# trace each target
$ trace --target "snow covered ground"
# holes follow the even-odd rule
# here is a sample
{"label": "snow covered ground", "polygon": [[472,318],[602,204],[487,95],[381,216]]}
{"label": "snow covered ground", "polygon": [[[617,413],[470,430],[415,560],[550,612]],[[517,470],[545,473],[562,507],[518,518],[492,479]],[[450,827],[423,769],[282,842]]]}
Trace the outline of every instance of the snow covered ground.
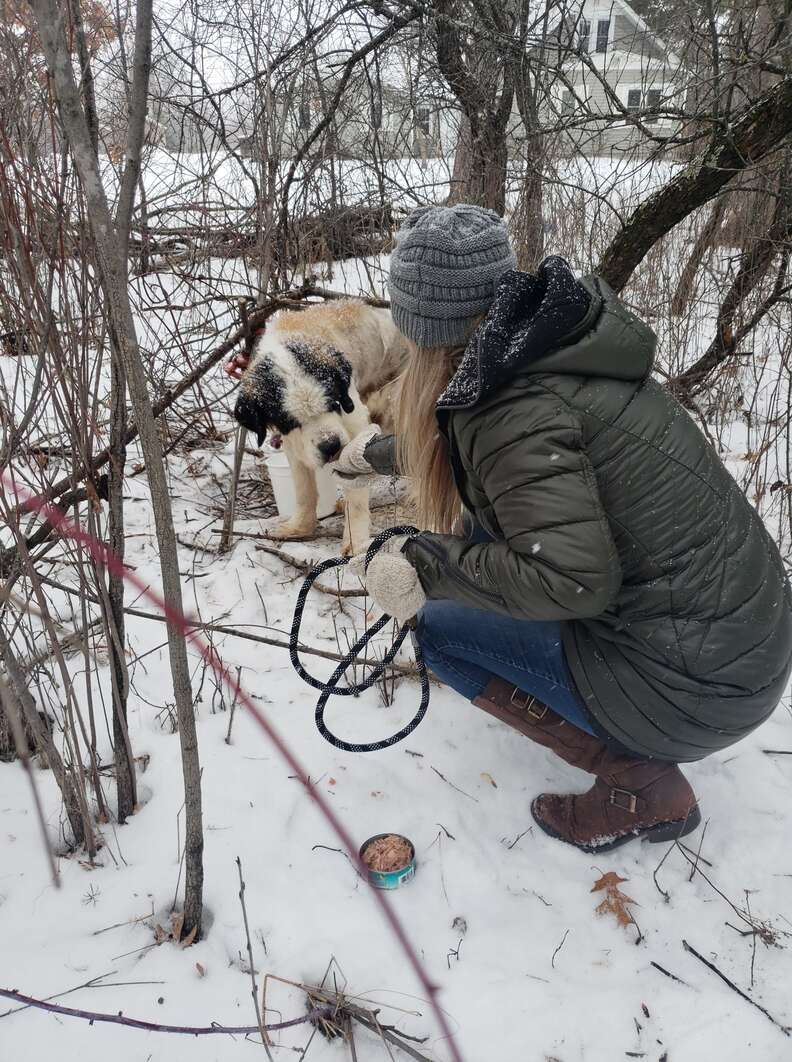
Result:
{"label": "snow covered ground", "polygon": [[[629,1057],[686,1062],[788,1059],[792,1045],[783,1033],[683,949],[683,938],[786,1025],[792,1023],[789,993],[792,871],[789,825],[792,759],[762,751],[792,749],[789,702],[752,738],[689,769],[707,824],[699,863],[712,885],[674,848],[652,880],[667,847],[636,843],[612,854],[589,857],[546,837],[531,824],[529,799],[545,787],[585,786],[586,778],[443,689],[435,686],[427,719],[404,744],[370,756],[339,753],[313,729],[315,694],[296,677],[284,650],[217,635],[215,645],[293,747],[357,839],[396,830],[415,841],[419,868],[413,883],[391,897],[433,979],[442,986],[441,998],[466,1060],[608,1062]],[[78,857],[59,859],[62,889],[50,885],[23,772],[18,765],[1,765],[0,984],[43,998],[105,975],[103,981],[61,999],[65,1005],[177,1024],[254,1023],[235,859],[241,856],[257,971],[315,983],[334,956],[351,993],[378,1003],[383,1020],[429,1040],[419,1049],[435,1061],[449,1058],[414,979],[369,894],[302,788],[245,715],[237,712],[227,744],[228,717],[207,676],[198,706],[206,833],[206,928],[203,940],[188,949],[153,944],[155,923],[167,924],[179,876],[179,812],[182,800],[178,739],[167,726],[168,670],[162,625],[130,616],[128,632],[133,678],[130,726],[134,754],[150,758],[140,781],[143,806],[126,827],[104,826],[105,846],[94,869]],[[28,1010],[0,1019],[0,1057],[6,1062],[57,1057],[85,1062],[244,1059],[258,1048],[240,1038],[186,1038],[87,1023]],[[186,607],[244,630],[284,637],[298,586],[295,573],[247,539],[228,555],[182,550]],[[204,453],[203,471],[190,475],[182,458],[170,463],[178,531],[185,540],[211,546],[212,500],[212,475],[227,477],[230,449]],[[376,692],[332,706],[327,721],[343,735],[371,739],[396,731],[417,707],[418,685],[405,678],[387,709]],[[156,587],[159,579],[146,483],[139,477],[129,480],[129,562]],[[318,595],[306,619],[305,640],[324,649],[337,647],[334,623],[362,623],[356,599],[345,599],[349,616],[338,615],[336,598]],[[613,870],[623,879],[640,932],[594,913],[603,894],[590,892],[598,877]],[[729,901],[770,925],[779,946],[754,945]],[[270,1021],[299,1015],[305,1006],[298,992],[272,987]],[[50,773],[37,773],[54,842],[62,811]],[[329,538],[291,547],[292,554],[313,559],[334,552],[338,542]],[[383,1044],[360,1030],[357,1051],[365,1062],[389,1058]],[[344,1059],[344,1047],[315,1038],[308,1058]],[[305,1046],[310,1032],[303,1025],[277,1039],[284,1048]],[[308,659],[311,671],[328,674],[332,664]],[[256,532],[258,520],[237,527]]]}

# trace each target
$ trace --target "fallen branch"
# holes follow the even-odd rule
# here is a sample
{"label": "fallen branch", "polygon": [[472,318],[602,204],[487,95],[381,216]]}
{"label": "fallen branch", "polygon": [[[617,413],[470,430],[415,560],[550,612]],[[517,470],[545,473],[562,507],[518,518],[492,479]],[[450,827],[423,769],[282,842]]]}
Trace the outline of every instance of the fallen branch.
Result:
{"label": "fallen branch", "polygon": [[787,1037],[792,1036],[792,1028],[783,1025],[768,1011],[743,991],[713,964],[696,951],[684,938],[682,941],[684,948],[715,974],[736,993],[768,1018]]}
{"label": "fallen branch", "polygon": [[[307,576],[312,572],[315,566],[311,563],[295,557],[271,545],[258,544],[254,548],[259,551],[272,555]],[[327,587],[316,582],[312,588],[335,597],[366,597],[366,589],[346,589]],[[255,537],[252,535],[241,535],[238,537]]]}
{"label": "fallen branch", "polygon": [[[259,1025],[245,1026],[228,1026],[217,1024],[206,1026],[184,1026],[161,1024],[128,1017],[120,1013],[112,1014],[89,1011],[67,1007],[31,997],[14,990],[0,988],[0,997],[7,998],[33,1008],[64,1016],[73,1017],[88,1021],[92,1025],[96,1023],[108,1023],[148,1031],[196,1036],[222,1034],[227,1035],[250,1035],[260,1032]],[[266,1031],[277,1031],[321,1019],[328,1015],[332,1009],[328,1006],[315,1008],[304,1015],[290,1020],[264,1025]]]}
{"label": "fallen branch", "polygon": [[[254,634],[221,624],[194,622],[188,620],[188,625],[193,629],[223,634],[258,643],[286,649],[290,648],[289,642]],[[300,653],[340,662],[346,657],[341,654],[301,644],[297,647]],[[41,582],[74,596],[78,596],[96,604],[100,603],[94,596],[59,583],[41,575]],[[165,617],[132,607],[124,607],[125,614],[161,623],[168,622]],[[393,663],[388,666],[405,677],[415,678],[417,674],[414,665]],[[352,662],[358,666],[371,666],[372,660],[358,657]]]}
{"label": "fallen branch", "polygon": [[686,982],[663,967],[655,961],[651,961],[650,965],[657,970],[670,979],[687,987],[691,986]]}

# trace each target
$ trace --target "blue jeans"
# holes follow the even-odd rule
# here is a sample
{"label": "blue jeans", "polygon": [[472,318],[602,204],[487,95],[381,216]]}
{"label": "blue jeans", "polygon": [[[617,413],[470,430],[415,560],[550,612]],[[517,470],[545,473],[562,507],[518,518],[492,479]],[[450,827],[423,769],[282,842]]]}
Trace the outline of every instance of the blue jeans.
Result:
{"label": "blue jeans", "polygon": [[416,634],[428,667],[442,681],[470,700],[478,696],[494,675],[535,696],[572,724],[589,733],[594,733],[582,706],[582,699],[576,688],[564,655],[560,623],[513,619],[493,612],[474,609],[451,601],[428,601],[419,614]]}

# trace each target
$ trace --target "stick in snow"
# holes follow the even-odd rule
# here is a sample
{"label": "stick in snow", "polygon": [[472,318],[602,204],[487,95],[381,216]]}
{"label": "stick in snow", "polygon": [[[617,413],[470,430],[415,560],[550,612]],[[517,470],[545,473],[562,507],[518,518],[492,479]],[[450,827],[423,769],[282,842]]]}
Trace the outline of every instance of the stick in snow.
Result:
{"label": "stick in snow", "polygon": [[737,994],[762,1013],[789,1038],[792,1033],[789,1027],[783,1025],[764,1008],[743,991],[714,965],[695,950],[684,938],[682,942],[686,951],[692,954],[709,969],[714,973]]}
{"label": "stick in snow", "polygon": [[[121,1013],[113,1014],[94,1012],[62,1006],[22,994],[18,991],[0,988],[0,997],[7,998],[30,1007],[61,1015],[79,1018],[93,1023],[109,1023],[149,1031],[197,1036],[217,1034],[250,1035],[260,1032],[260,1026],[226,1026],[218,1024],[207,1026],[182,1026],[161,1024],[128,1017]],[[313,1009],[304,1016],[286,1021],[265,1025],[264,1030],[273,1031],[289,1028],[324,1017],[331,1011],[331,1007],[322,1007]]]}

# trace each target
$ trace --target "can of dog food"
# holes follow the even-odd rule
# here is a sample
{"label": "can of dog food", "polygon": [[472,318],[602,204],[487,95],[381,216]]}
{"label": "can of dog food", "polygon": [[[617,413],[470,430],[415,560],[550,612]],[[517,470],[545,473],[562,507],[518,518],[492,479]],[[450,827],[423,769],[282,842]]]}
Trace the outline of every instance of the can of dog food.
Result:
{"label": "can of dog food", "polygon": [[362,844],[358,854],[366,867],[370,882],[377,888],[392,890],[404,886],[414,877],[416,868],[415,849],[411,841],[402,835],[394,833],[383,833],[371,837]]}

